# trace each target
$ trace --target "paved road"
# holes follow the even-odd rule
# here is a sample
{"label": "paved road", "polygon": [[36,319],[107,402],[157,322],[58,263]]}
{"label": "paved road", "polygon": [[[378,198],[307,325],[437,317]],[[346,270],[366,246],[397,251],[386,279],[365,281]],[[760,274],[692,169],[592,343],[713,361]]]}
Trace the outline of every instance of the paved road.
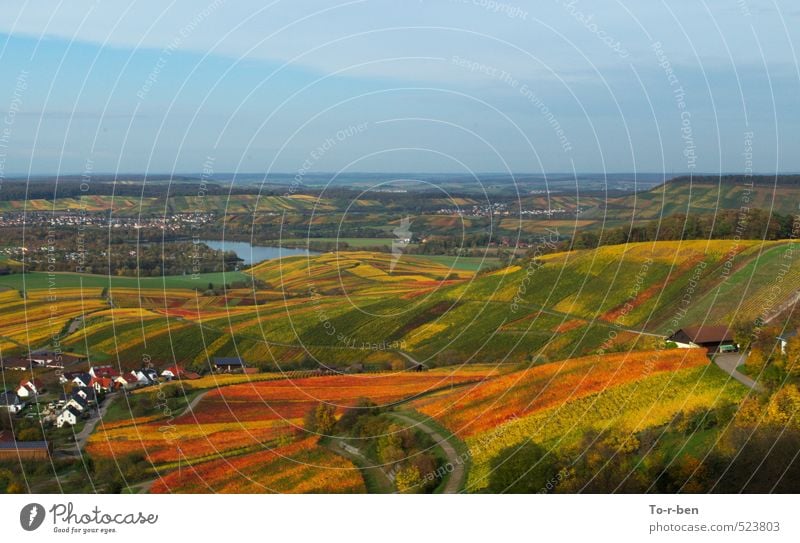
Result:
{"label": "paved road", "polygon": [[109,407],[119,394],[118,392],[114,392],[107,395],[95,416],[88,421],[86,423],[81,431],[75,435],[76,454],[79,456],[84,449],[89,437],[94,430],[96,426],[104,417]]}
{"label": "paved road", "polygon": [[396,418],[428,434],[444,452],[448,462],[453,466],[453,469],[443,491],[446,494],[453,494],[458,493],[463,483],[465,476],[465,466],[455,449],[448,440],[443,437],[438,431],[428,426],[424,422],[420,422],[400,413],[392,415]]}
{"label": "paved road", "polygon": [[746,357],[746,353],[732,353],[728,354],[719,354],[714,356],[714,363],[733,378],[753,390],[759,392],[763,391],[763,387],[747,376],[738,371],[737,368],[745,362]]}

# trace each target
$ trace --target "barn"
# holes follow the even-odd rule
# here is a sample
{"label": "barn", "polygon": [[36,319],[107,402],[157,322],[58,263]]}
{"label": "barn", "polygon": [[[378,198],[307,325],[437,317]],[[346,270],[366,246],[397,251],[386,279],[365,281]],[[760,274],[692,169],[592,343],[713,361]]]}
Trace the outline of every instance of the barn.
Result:
{"label": "barn", "polygon": [[681,328],[667,339],[677,344],[681,348],[695,348],[700,347],[705,348],[711,353],[734,351],[739,349],[733,338],[733,334],[729,327],[713,325],[711,326],[696,326]]}
{"label": "barn", "polygon": [[227,358],[215,358],[214,363],[216,370],[220,372],[231,372],[242,371],[247,367],[241,358],[235,357],[229,357]]}

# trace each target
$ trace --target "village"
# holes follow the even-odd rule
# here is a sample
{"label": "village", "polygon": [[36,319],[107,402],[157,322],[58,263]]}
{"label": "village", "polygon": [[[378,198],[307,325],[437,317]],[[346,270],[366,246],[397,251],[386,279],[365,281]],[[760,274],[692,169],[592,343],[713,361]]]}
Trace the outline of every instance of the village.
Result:
{"label": "village", "polygon": [[[200,379],[200,375],[176,364],[159,369],[150,364],[134,370],[122,370],[110,365],[89,365],[87,369],[64,370],[86,366],[86,360],[77,356],[56,352],[41,351],[26,357],[17,357],[0,360],[0,369],[7,390],[0,392],[0,416],[6,417],[7,424],[0,424],[0,459],[45,460],[55,453],[70,456],[79,455],[89,435],[113,399],[141,388],[158,386],[167,382]],[[213,373],[223,374],[240,373],[256,373],[258,369],[248,367],[242,358],[229,357],[213,359]],[[46,439],[28,439],[32,436]]]}

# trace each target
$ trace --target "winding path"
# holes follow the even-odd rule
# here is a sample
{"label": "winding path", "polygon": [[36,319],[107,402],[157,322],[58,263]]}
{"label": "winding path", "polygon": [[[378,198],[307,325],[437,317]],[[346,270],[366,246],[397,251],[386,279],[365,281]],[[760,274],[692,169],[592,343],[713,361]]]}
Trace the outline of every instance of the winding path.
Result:
{"label": "winding path", "polygon": [[445,455],[449,464],[454,467],[449,477],[443,490],[444,494],[457,494],[462,487],[465,477],[465,466],[452,444],[437,431],[424,423],[407,416],[400,413],[394,413],[393,417],[421,430],[431,437],[437,445],[441,448]]}
{"label": "winding path", "polygon": [[194,409],[199,403],[212,389],[208,389],[198,394],[186,407],[176,418],[181,417],[189,413],[193,412]]}

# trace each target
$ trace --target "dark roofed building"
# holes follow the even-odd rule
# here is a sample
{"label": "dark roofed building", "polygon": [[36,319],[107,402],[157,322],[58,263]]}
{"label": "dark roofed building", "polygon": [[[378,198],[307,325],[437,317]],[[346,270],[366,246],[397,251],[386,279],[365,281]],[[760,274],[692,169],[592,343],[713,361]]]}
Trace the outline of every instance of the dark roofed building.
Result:
{"label": "dark roofed building", "polygon": [[727,347],[730,348],[736,348],[732,332],[728,326],[720,325],[722,326],[714,325],[710,326],[695,326],[682,328],[667,339],[672,341],[682,348],[690,348],[699,347],[706,348],[711,353],[719,352]]}
{"label": "dark roofed building", "polygon": [[19,397],[15,391],[8,391],[0,392],[0,408],[4,408],[12,414],[17,413],[24,408],[25,404]]}
{"label": "dark roofed building", "polygon": [[215,368],[219,371],[233,371],[242,370],[246,367],[244,362],[241,358],[237,357],[227,357],[225,358],[214,358],[214,362]]}
{"label": "dark roofed building", "polygon": [[37,365],[26,358],[18,357],[8,357],[0,360],[0,370],[7,371],[31,371]]}
{"label": "dark roofed building", "polygon": [[39,460],[48,459],[50,452],[50,444],[46,441],[15,441],[11,435],[11,439],[0,439],[0,460],[18,459],[33,460]]}

